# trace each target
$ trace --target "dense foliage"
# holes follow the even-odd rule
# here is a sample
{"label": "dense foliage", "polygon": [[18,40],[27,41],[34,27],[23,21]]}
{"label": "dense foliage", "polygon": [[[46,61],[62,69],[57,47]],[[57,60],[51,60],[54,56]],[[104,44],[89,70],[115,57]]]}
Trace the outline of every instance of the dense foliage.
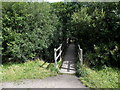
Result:
{"label": "dense foliage", "polygon": [[52,4],[56,11],[55,12],[60,18],[60,20],[63,25],[63,29],[62,29],[65,35],[63,35],[67,38],[75,38],[78,43],[80,44],[84,51],[84,63],[88,64],[93,67],[105,65],[110,66],[110,65],[114,66],[118,66],[118,63],[120,63],[120,45],[119,41],[120,35],[119,37],[120,33],[119,27],[120,25],[119,19],[120,21],[120,11],[119,2],[115,3],[114,2],[108,3],[91,3],[83,2],[85,3],[72,2],[69,2],[65,3],[54,3]]}
{"label": "dense foliage", "polygon": [[[40,58],[50,62],[54,61],[53,57],[54,47],[58,47],[61,42],[66,43],[67,39],[75,39],[78,45],[79,43],[83,51],[84,55],[83,60],[84,58],[84,65],[81,67],[79,62],[76,64],[77,74],[82,82],[89,87],[94,88],[116,88],[120,87],[118,79],[119,70],[120,66],[118,65],[120,62],[120,29],[119,31],[120,25],[120,2],[102,3],[74,2],[68,2],[62,3],[64,2],[52,3],[22,2],[3,2],[2,5],[2,22],[0,16],[0,24],[2,23],[2,32],[0,30],[0,52],[2,49],[2,59],[3,63],[8,62],[14,61],[20,62],[24,62],[28,60],[34,60],[39,57]],[[38,78],[42,78],[56,74],[42,68],[47,66],[52,71],[59,71],[54,66],[54,64],[49,64],[38,60],[36,61],[29,61],[23,64],[14,64],[10,65],[6,64],[3,65],[4,73],[1,73],[2,76],[4,74],[3,81],[8,81],[20,79]],[[61,61],[57,63],[61,66]],[[1,51],[0,54],[1,57]]]}
{"label": "dense foliage", "polygon": [[120,45],[119,40],[120,36],[120,32],[119,28],[120,24],[119,19],[120,21],[120,4],[119,2],[113,3],[115,2],[107,3],[88,3],[86,2],[82,3],[74,2],[70,2],[62,3],[64,2],[54,3],[26,3],[19,2],[15,3],[3,3],[3,9],[2,7],[3,13],[3,46],[3,60],[4,62],[12,59],[20,61],[21,60],[22,61],[26,60],[33,59],[37,56],[41,56],[44,59],[53,59],[53,48],[57,46],[60,43],[67,38],[75,38],[78,43],[80,44],[84,51],[84,63],[85,63],[93,67],[106,65],[107,66],[118,66],[118,63],[120,63]]}
{"label": "dense foliage", "polygon": [[73,25],[72,24],[73,28],[71,29],[75,30],[75,37],[77,37],[78,41],[81,45],[85,53],[85,62],[87,62],[92,66],[96,67],[104,65],[111,66],[109,65],[115,66],[119,66],[116,64],[120,63],[120,45],[119,41],[120,35],[119,37],[120,33],[119,27],[120,25],[119,19],[120,21],[119,4],[120,3],[85,3],[79,10],[72,15],[72,21],[71,21]]}
{"label": "dense foliage", "polygon": [[[52,14],[52,8],[49,3],[34,3],[16,2],[10,2],[8,3],[3,3],[2,7],[3,19],[2,21],[3,25],[3,62],[4,62],[12,60],[23,61],[33,59],[37,56],[48,57],[50,58],[48,59],[52,59],[53,57],[53,47],[54,47],[58,44],[58,40],[60,36],[60,33],[57,32],[61,29],[60,24],[58,18],[53,12]],[[47,49],[47,53],[46,51]],[[51,58],[50,57],[51,54]]]}

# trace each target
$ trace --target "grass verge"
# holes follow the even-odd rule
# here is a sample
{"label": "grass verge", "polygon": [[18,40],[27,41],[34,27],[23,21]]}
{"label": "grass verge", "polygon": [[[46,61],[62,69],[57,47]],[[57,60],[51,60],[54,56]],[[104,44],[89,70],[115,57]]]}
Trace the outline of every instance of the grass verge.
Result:
{"label": "grass verge", "polygon": [[80,80],[82,83],[90,88],[120,88],[120,83],[118,79],[119,79],[120,69],[116,68],[107,67],[100,70],[94,69],[94,70],[89,68],[85,66],[80,66],[80,64],[77,64],[77,74],[76,72],[77,76],[80,76]]}
{"label": "grass verge", "polygon": [[49,64],[39,60],[34,60],[36,61],[29,61],[25,63],[19,64],[7,64],[0,66],[0,69],[2,69],[2,72],[0,72],[0,77],[3,77],[1,78],[2,82],[11,81],[15,81],[23,79],[41,79],[51,76],[57,75],[57,72],[54,72],[50,71],[50,68],[46,69],[47,68]]}

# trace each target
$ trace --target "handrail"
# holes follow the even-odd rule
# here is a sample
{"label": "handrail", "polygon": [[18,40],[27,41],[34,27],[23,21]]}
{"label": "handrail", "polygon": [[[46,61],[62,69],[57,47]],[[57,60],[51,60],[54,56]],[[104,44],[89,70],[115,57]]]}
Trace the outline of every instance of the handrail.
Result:
{"label": "handrail", "polygon": [[56,60],[59,58],[62,53],[62,51],[60,51],[60,52],[56,58]]}
{"label": "handrail", "polygon": [[[55,64],[56,68],[58,68],[57,61],[60,56],[60,61],[62,58],[61,57],[62,53],[62,49],[60,48],[62,48],[62,44],[59,44],[61,45],[57,48],[58,49],[54,48],[54,56]],[[59,49],[59,54],[57,56],[57,52]]]}
{"label": "handrail", "polygon": [[62,44],[60,44],[60,46],[56,49],[54,50],[58,51],[62,46]]}
{"label": "handrail", "polygon": [[79,43],[78,45],[78,57],[80,61],[80,64],[83,65],[83,50],[81,49]]}

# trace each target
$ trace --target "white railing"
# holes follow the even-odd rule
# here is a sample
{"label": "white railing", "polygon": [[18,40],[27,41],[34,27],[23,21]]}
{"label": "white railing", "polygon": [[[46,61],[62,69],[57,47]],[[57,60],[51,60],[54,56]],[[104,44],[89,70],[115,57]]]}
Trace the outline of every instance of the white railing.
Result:
{"label": "white railing", "polygon": [[[60,61],[62,58],[61,57],[62,53],[62,49],[60,48],[62,48],[62,44],[59,44],[61,45],[57,48],[58,49],[54,48],[54,56],[55,64],[56,68],[58,68],[57,61],[60,56]],[[59,54],[57,56],[57,52],[59,51]]]}
{"label": "white railing", "polygon": [[83,65],[83,50],[81,49],[79,43],[78,45],[78,57],[80,61],[80,64]]}

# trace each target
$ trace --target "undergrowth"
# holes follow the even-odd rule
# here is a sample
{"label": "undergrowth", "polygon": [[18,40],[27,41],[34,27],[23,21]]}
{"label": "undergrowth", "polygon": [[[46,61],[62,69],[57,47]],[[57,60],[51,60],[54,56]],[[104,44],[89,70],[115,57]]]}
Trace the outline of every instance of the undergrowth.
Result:
{"label": "undergrowth", "polygon": [[82,83],[90,88],[120,88],[120,83],[118,79],[119,78],[120,70],[120,69],[116,68],[109,67],[105,67],[99,70],[94,68],[95,69],[92,69],[88,67],[83,65],[84,66],[80,66],[80,63],[77,63],[77,67],[75,68],[77,68],[77,72],[76,75],[80,77],[80,80]]}

